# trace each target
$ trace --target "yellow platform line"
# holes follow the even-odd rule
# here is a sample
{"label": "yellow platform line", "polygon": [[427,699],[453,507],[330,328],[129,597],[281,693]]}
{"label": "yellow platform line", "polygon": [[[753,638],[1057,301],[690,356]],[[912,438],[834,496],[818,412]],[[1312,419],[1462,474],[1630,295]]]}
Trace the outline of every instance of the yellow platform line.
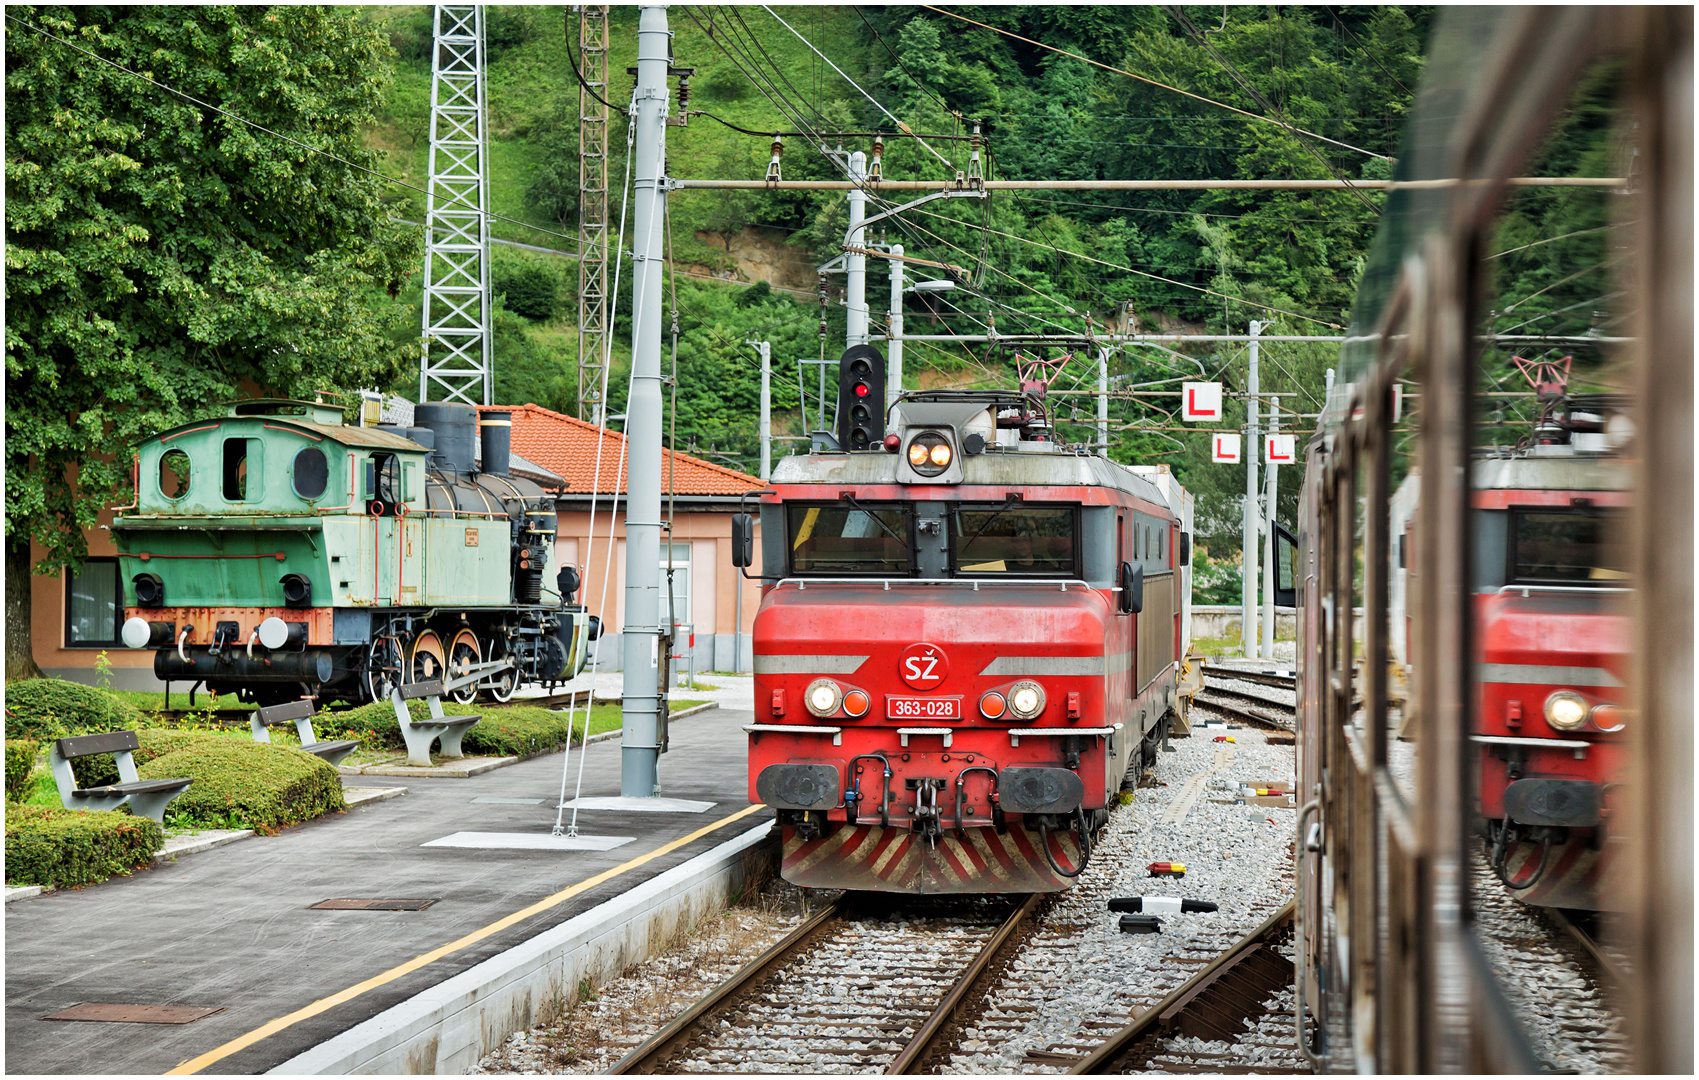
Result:
{"label": "yellow platform line", "polygon": [[622,864],[593,876],[455,940],[405,962],[387,971],[265,1024],[214,1049],[182,1063],[163,1075],[186,1075],[193,1074],[274,1034],[395,980],[430,963],[463,949],[535,915],[550,909],[596,886],[650,862],[766,807],[758,803]]}

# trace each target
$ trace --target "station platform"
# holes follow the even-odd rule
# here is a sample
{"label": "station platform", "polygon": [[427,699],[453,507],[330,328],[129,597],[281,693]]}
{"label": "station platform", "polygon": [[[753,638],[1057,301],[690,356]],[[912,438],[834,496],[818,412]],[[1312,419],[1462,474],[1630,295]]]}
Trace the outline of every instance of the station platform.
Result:
{"label": "station platform", "polygon": [[[572,750],[568,801],[584,754],[578,844],[552,840],[563,770],[559,752],[465,779],[407,778],[408,794],[163,864],[81,890],[62,890],[10,903],[5,910],[6,1070],[10,1074],[263,1073],[419,996],[631,891],[767,821],[768,812],[747,800],[747,711],[722,706],[676,722],[658,766],[662,799],[640,811],[618,800],[621,750],[617,738]],[[221,1010],[184,1024],[43,1020],[79,1003],[190,1006]],[[423,910],[320,909],[324,900],[432,900]]]}

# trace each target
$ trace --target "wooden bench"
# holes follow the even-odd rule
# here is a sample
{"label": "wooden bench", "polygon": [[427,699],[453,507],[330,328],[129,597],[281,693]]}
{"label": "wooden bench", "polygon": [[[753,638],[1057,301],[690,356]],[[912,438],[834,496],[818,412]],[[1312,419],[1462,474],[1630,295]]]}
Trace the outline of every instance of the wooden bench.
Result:
{"label": "wooden bench", "polygon": [[[58,739],[50,745],[49,761],[64,807],[70,810],[115,810],[127,804],[134,813],[162,822],[167,805],[191,785],[192,779],[184,778],[140,780],[131,753],[140,747],[136,731],[127,730]],[[90,788],[78,788],[71,763],[76,759],[109,753],[114,755],[121,783]]]}
{"label": "wooden bench", "polygon": [[[430,747],[440,737],[443,757],[462,758],[461,741],[466,731],[480,722],[481,715],[444,715],[440,698],[443,691],[442,679],[430,679],[399,685],[392,690],[391,699],[408,751],[408,765],[431,766]],[[431,713],[431,721],[416,723],[412,721],[407,702],[426,697]]]}
{"label": "wooden bench", "polygon": [[312,722],[315,713],[313,702],[304,699],[256,709],[249,722],[255,742],[270,744],[268,728],[277,724],[293,723],[301,742],[300,749],[324,760],[332,766],[338,765],[361,744],[355,740],[319,741],[315,735]]}

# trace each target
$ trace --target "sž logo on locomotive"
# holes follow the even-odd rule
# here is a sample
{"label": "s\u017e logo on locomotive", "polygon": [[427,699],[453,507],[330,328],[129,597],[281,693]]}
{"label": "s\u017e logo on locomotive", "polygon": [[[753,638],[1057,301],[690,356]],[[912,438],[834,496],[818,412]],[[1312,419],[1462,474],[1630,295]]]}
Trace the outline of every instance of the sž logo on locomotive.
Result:
{"label": "s\u017e logo on locomotive", "polygon": [[905,683],[915,690],[924,691],[935,689],[943,682],[948,673],[948,661],[943,651],[935,645],[921,641],[906,648],[899,659],[899,673]]}

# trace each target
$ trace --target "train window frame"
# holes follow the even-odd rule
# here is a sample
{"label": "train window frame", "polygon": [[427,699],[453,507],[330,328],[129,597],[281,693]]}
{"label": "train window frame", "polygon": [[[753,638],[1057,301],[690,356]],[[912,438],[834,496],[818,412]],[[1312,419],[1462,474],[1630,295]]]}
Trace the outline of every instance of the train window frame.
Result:
{"label": "train window frame", "polygon": [[1506,508],[1509,518],[1506,531],[1504,555],[1505,563],[1505,585],[1553,586],[1584,589],[1595,588],[1622,588],[1628,580],[1626,573],[1618,577],[1576,579],[1572,578],[1540,577],[1522,574],[1518,558],[1520,525],[1527,515],[1558,516],[1582,519],[1591,518],[1608,525],[1612,518],[1620,518],[1624,512],[1615,508],[1533,505],[1513,505]]}
{"label": "train window frame", "polygon": [[221,472],[219,491],[226,503],[248,503],[258,501],[262,497],[261,471],[255,467],[256,449],[261,440],[245,435],[225,437],[220,450]]}
{"label": "train window frame", "polygon": [[[122,645],[120,634],[125,608],[125,600],[120,561],[117,557],[89,557],[75,574],[67,573],[63,576],[64,586],[63,599],[63,647],[70,649],[106,649]],[[78,583],[91,576],[91,571],[105,570],[110,572],[114,607],[110,637],[103,639],[77,637],[74,631],[73,598]]]}
{"label": "train window frame", "polygon": [[[194,470],[193,457],[180,447],[173,447],[165,450],[160,454],[154,476],[156,490],[161,497],[172,503],[180,502],[192,489]],[[179,457],[185,462],[180,486],[175,495],[166,491],[163,478],[166,469],[170,467],[175,475],[175,466],[168,464],[174,456]]]}
{"label": "train window frame", "polygon": [[[304,501],[315,502],[326,498],[329,491],[331,475],[330,462],[323,449],[317,446],[304,446],[299,449],[291,460],[290,472],[291,490]],[[323,483],[315,494],[302,490],[301,484],[302,470],[302,459],[309,453],[316,454],[323,464]]]}
{"label": "train window frame", "polygon": [[[948,568],[951,576],[979,580],[1006,580],[1014,577],[1053,580],[1075,580],[1083,578],[1082,506],[1076,503],[1021,502],[1017,504],[969,502],[952,503],[948,515]],[[1023,511],[1040,510],[1064,510],[1070,512],[1072,560],[1067,570],[1022,571],[967,570],[962,567],[958,542],[961,534],[960,515],[964,512],[993,512],[1018,508]]]}
{"label": "train window frame", "polygon": [[[787,501],[781,504],[782,513],[786,576],[801,578],[832,578],[837,577],[874,579],[918,576],[916,517],[914,504],[909,501],[857,502],[853,505],[840,501]],[[797,569],[792,514],[796,511],[806,511],[811,509],[872,512],[895,511],[902,515],[904,527],[901,539],[905,546],[905,566],[900,572],[889,568],[870,570],[835,569],[829,570]]]}

